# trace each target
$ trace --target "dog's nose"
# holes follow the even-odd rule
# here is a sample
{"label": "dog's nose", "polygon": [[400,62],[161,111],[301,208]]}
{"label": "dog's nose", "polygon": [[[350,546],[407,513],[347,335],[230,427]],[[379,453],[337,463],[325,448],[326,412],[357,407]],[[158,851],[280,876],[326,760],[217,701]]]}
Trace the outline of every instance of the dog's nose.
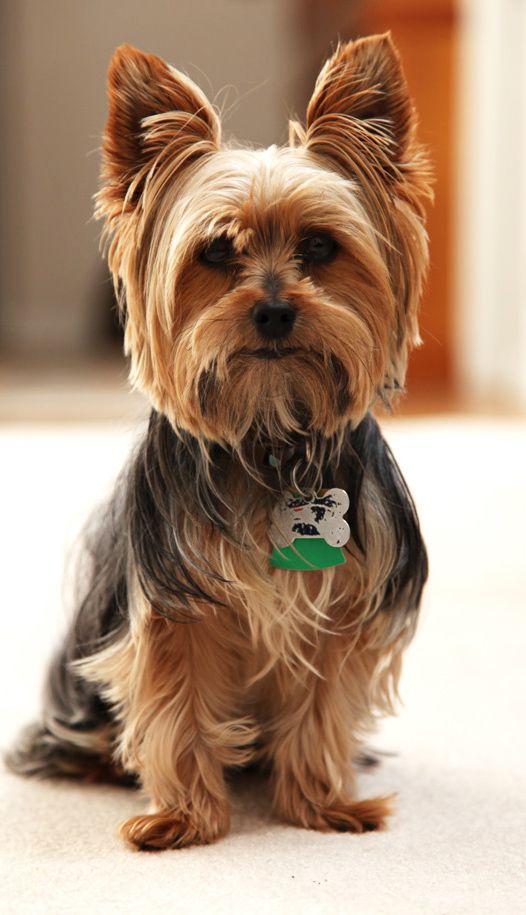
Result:
{"label": "dog's nose", "polygon": [[296,317],[296,313],[292,305],[288,302],[283,300],[277,301],[257,301],[252,311],[252,319],[259,333],[267,339],[278,339],[287,336],[292,330]]}

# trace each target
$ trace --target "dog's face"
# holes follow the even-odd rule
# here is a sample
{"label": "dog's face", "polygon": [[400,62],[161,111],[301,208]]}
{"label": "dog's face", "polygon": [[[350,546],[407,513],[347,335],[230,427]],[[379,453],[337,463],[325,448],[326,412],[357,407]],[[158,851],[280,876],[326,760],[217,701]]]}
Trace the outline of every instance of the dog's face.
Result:
{"label": "dog's face", "polygon": [[386,35],[351,43],[339,49],[320,74],[307,113],[306,128],[291,123],[291,145],[261,150],[222,147],[219,120],[212,106],[192,82],[157,58],[124,46],[115,53],[109,73],[110,113],[105,137],[103,179],[98,205],[111,237],[109,262],[121,294],[133,380],[174,425],[200,437],[237,447],[249,434],[278,441],[313,429],[328,437],[349,422],[358,422],[376,398],[403,385],[407,348],[419,340],[415,316],[428,256],[421,204],[429,189],[427,167],[414,138],[415,118],[396,51]]}

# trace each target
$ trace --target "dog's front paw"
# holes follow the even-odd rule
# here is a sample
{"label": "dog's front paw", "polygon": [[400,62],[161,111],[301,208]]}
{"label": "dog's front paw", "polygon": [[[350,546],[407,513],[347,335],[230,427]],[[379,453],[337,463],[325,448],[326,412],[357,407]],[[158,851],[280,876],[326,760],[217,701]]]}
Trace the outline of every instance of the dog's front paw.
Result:
{"label": "dog's front paw", "polygon": [[346,803],[337,803],[329,807],[323,807],[315,812],[315,824],[313,828],[324,830],[332,830],[344,832],[360,833],[384,829],[389,816],[393,813],[394,801],[393,795]]}
{"label": "dog's front paw", "polygon": [[333,803],[323,803],[317,804],[307,800],[304,796],[296,796],[295,802],[291,803],[294,797],[290,794],[286,805],[282,804],[280,812],[284,819],[297,825],[320,831],[333,831],[360,833],[384,829],[389,816],[393,813],[394,803],[394,796],[387,796],[358,801],[350,800],[339,800]]}
{"label": "dog's front paw", "polygon": [[208,821],[201,817],[174,808],[155,813],[135,816],[125,821],[120,828],[120,835],[132,846],[140,850],[157,850],[182,848],[191,845],[203,845],[212,843],[228,831],[229,823],[228,811],[224,810],[210,817]]}

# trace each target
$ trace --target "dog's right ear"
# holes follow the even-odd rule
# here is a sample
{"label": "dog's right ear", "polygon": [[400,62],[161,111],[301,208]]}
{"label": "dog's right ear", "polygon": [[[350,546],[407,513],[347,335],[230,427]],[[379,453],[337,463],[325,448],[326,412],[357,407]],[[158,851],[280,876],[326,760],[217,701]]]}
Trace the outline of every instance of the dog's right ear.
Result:
{"label": "dog's right ear", "polygon": [[99,215],[114,216],[134,207],[142,194],[145,181],[152,168],[170,158],[174,171],[203,154],[217,149],[220,143],[220,124],[218,116],[204,94],[190,79],[153,54],[144,53],[129,45],[122,45],[113,54],[108,73],[109,113],[103,143],[102,187],[99,197]]}

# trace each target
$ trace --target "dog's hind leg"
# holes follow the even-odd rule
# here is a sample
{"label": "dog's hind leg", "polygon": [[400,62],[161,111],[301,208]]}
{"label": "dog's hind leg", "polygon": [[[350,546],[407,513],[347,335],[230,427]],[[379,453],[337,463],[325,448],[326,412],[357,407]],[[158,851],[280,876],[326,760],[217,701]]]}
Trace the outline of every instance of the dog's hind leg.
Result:
{"label": "dog's hind leg", "polygon": [[123,770],[112,758],[112,740],[113,730],[110,723],[85,721],[81,722],[75,727],[62,721],[55,715],[46,712],[42,722],[34,723],[26,727],[18,737],[15,745],[5,756],[6,766],[13,772],[20,775],[39,778],[75,778],[90,782],[118,783],[125,785],[136,785],[135,778]]}
{"label": "dog's hind leg", "polygon": [[96,686],[80,678],[75,664],[114,642],[127,627],[127,593],[125,573],[127,558],[126,530],[122,522],[123,501],[118,487],[114,497],[98,514],[93,516],[81,542],[82,549],[75,569],[79,592],[76,609],[65,638],[48,671],[41,720],[23,731],[14,747],[6,756],[6,763],[11,770],[23,775],[41,777],[71,776],[88,780],[129,782],[130,778],[112,761],[115,722],[112,710],[102,697]]}
{"label": "dog's hind leg", "polygon": [[133,784],[133,779],[112,760],[113,740],[115,726],[111,719],[110,711],[90,684],[82,682],[71,667],[71,660],[76,659],[72,649],[72,632],[65,645],[54,660],[48,675],[43,715],[41,721],[25,728],[20,735],[15,746],[6,756],[6,765],[18,774],[43,778],[62,777],[72,777],[92,781],[114,782]]}

